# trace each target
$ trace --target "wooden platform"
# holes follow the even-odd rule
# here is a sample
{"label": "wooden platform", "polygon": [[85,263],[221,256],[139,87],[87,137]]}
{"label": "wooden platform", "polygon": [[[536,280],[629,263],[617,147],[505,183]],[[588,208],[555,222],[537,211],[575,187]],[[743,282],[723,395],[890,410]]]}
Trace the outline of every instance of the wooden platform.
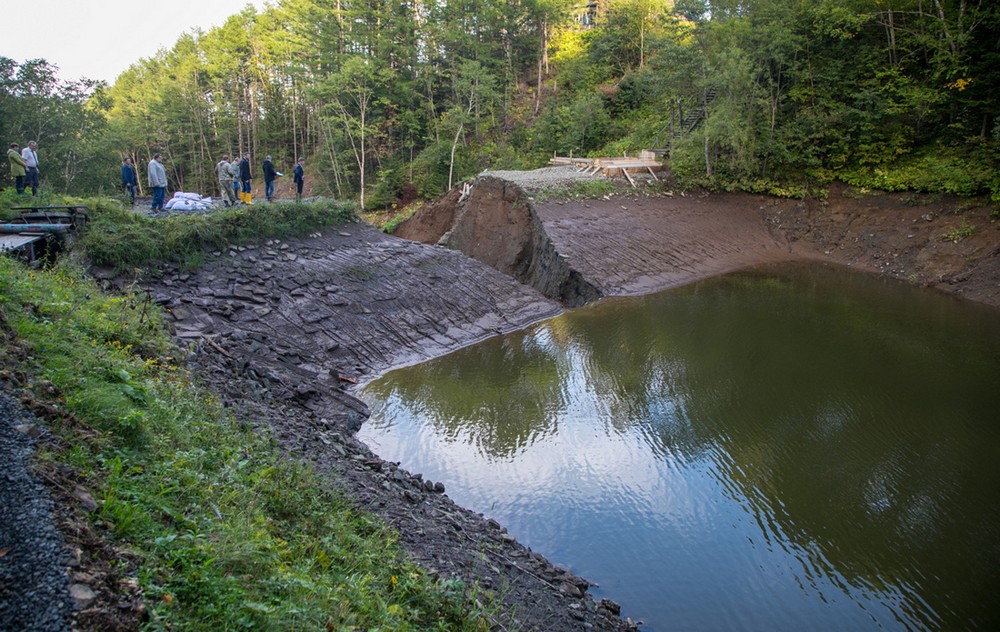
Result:
{"label": "wooden platform", "polygon": [[549,163],[555,165],[571,165],[577,167],[578,172],[582,172],[594,175],[614,176],[623,175],[628,179],[632,186],[636,186],[632,174],[643,171],[648,172],[653,178],[657,180],[656,172],[663,170],[663,163],[651,154],[647,156],[650,152],[643,152],[642,156],[634,158],[624,157],[579,158],[554,156]]}

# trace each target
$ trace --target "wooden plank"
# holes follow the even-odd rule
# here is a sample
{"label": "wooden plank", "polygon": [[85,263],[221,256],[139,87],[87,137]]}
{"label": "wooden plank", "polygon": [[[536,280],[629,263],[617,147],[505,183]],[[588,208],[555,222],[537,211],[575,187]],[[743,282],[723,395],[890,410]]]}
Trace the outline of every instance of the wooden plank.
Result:
{"label": "wooden plank", "polygon": [[627,170],[627,169],[622,168],[622,172],[628,180],[633,187],[633,188],[637,188],[635,182],[629,174]]}

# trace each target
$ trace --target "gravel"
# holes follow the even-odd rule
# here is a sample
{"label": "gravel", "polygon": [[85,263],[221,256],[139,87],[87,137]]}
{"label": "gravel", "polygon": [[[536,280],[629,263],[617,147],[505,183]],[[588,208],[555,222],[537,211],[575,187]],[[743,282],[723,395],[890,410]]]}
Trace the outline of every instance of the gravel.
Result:
{"label": "gravel", "polygon": [[37,437],[46,431],[8,395],[0,392],[0,480],[0,631],[61,631],[70,629],[68,621],[73,609],[66,569],[69,558],[60,533],[53,524],[53,503],[42,484],[29,468],[29,460]]}
{"label": "gravel", "polygon": [[514,182],[527,191],[551,188],[567,188],[580,181],[592,181],[602,176],[590,175],[578,172],[576,167],[570,166],[555,166],[526,171],[487,170],[478,175],[487,175]]}

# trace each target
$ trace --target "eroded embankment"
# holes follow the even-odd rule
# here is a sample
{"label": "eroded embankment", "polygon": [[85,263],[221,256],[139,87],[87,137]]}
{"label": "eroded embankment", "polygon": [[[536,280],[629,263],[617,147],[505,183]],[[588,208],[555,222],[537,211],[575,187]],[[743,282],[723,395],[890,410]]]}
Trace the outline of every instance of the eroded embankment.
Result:
{"label": "eroded embankment", "polygon": [[[471,190],[454,190],[401,228],[400,234],[432,244],[443,242],[460,252],[386,236],[368,226],[356,225],[299,241],[229,249],[192,275],[173,271],[146,285],[171,316],[178,337],[191,344],[190,361],[243,417],[270,428],[289,452],[311,459],[321,470],[335,472],[353,498],[397,528],[406,547],[431,572],[496,591],[507,608],[518,612],[518,625],[529,630],[623,629],[614,603],[596,603],[586,595],[586,581],[558,569],[518,544],[498,525],[452,504],[438,486],[379,458],[352,437],[367,411],[344,388],[395,366],[425,359],[560,312],[558,299],[575,306],[598,294],[645,294],[758,263],[813,257],[941,287],[993,305],[1000,304],[1000,229],[986,207],[967,208],[945,198],[924,204],[881,203],[844,196],[808,203],[750,195],[686,195],[666,191],[608,196],[600,199],[535,203],[513,184],[482,177]],[[957,242],[944,241],[941,234],[962,225],[959,220],[975,223],[976,233]]]}
{"label": "eroded embankment", "polygon": [[[443,243],[524,281],[569,305],[578,305],[596,294],[584,293],[571,302],[544,284],[570,277],[575,287],[593,288],[597,295],[641,295],[655,292],[754,265],[790,260],[810,259],[844,265],[952,293],[1000,308],[1000,219],[988,200],[913,193],[862,193],[843,186],[833,186],[825,198],[794,200],[751,194],[687,194],[658,187],[637,191],[632,189],[595,199],[536,202],[512,183],[481,176],[464,198],[457,190],[428,207],[400,226],[399,236],[430,243]],[[518,272],[533,266],[546,274],[535,275]],[[559,261],[552,269],[534,262]],[[491,243],[491,234],[502,235],[501,243]]]}
{"label": "eroded embankment", "polygon": [[400,237],[429,244],[438,244],[463,253],[537,290],[546,296],[571,307],[579,306],[602,296],[597,288],[569,265],[556,249],[525,191],[517,184],[491,176],[482,176],[462,188],[456,189],[399,226],[395,234]]}

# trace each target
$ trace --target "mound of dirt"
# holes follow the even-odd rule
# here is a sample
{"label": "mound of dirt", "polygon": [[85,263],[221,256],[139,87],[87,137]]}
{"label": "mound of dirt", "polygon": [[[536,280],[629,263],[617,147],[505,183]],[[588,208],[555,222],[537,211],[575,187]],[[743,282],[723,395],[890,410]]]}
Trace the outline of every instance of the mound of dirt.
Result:
{"label": "mound of dirt", "polygon": [[453,191],[436,203],[425,208],[400,225],[396,234],[403,237],[460,251],[568,306],[579,306],[599,297],[600,292],[567,264],[557,251],[523,189],[510,181],[486,175]]}

